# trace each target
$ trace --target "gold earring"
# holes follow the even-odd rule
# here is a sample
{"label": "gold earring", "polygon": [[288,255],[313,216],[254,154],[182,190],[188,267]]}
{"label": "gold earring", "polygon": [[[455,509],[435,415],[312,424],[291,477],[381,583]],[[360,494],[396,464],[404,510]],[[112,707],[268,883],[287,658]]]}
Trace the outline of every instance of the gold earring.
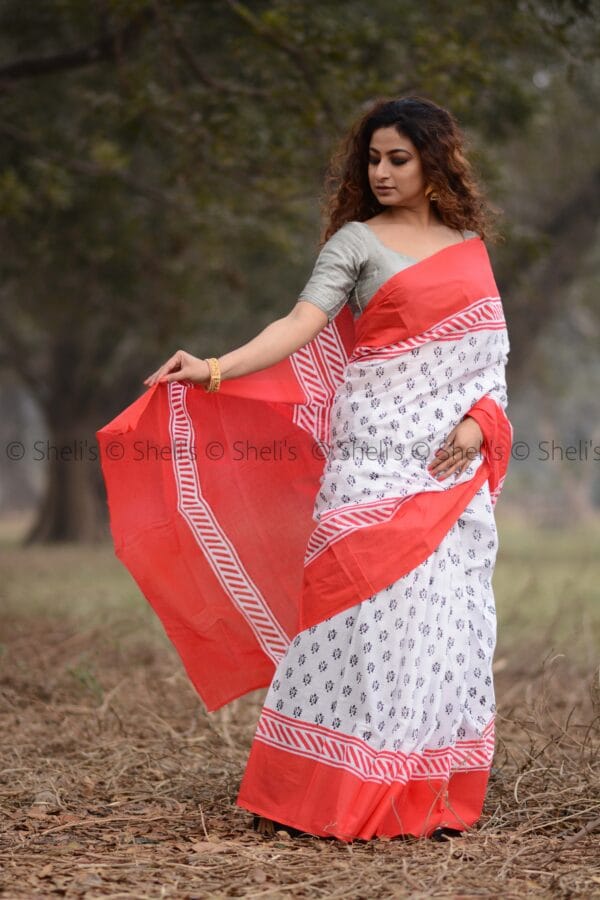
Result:
{"label": "gold earring", "polygon": [[435,193],[431,185],[428,185],[426,189],[425,190],[425,196],[431,201],[435,201],[439,199],[439,194]]}

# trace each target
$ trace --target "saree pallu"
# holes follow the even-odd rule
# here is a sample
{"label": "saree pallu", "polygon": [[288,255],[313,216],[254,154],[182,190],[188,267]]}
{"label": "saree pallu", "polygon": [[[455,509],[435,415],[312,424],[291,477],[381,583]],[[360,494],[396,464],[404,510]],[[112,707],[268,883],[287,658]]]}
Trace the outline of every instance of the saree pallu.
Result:
{"label": "saree pallu", "polygon": [[[440,824],[463,828],[479,819],[494,751],[494,700],[491,667],[495,643],[495,613],[491,582],[497,546],[493,510],[506,475],[513,433],[506,411],[505,367],[509,346],[502,306],[483,240],[470,237],[400,271],[379,288],[356,323],[348,305],[311,341],[276,366],[223,382],[217,394],[185,382],[155,385],[97,433],[115,550],[159,616],[209,711],[257,687],[269,687],[238,798],[240,806],[314,834],[348,840],[398,834],[428,835]],[[437,447],[466,413],[478,421],[485,439],[463,474],[438,481],[426,469]]]}

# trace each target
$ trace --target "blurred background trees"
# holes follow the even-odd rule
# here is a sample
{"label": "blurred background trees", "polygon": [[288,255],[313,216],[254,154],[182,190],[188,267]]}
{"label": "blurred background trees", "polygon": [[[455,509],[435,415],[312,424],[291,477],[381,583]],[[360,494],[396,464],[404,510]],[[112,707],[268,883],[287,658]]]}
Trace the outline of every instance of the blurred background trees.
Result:
{"label": "blurred background trees", "polygon": [[[582,0],[467,3],[373,0],[369,3],[297,0],[39,0],[34,4],[5,0],[0,5],[0,358],[3,441],[24,440],[26,459],[1,459],[1,509],[37,508],[25,540],[88,540],[106,534],[104,494],[94,453],[94,431],[145,390],[141,380],[180,345],[196,355],[219,355],[245,341],[293,306],[314,261],[320,233],[319,202],[328,157],[349,124],[375,97],[419,93],[453,110],[467,135],[472,156],[493,200],[504,212],[505,243],[489,246],[509,321],[511,417],[522,441],[599,439],[597,431],[600,367],[595,351],[599,330],[600,88],[597,59],[598,17],[593,4]],[[532,458],[514,463],[506,492],[517,506],[524,485],[539,498],[538,515],[585,517],[598,514],[600,487],[592,461],[545,465]],[[30,445],[34,439],[42,442],[37,462]]]}

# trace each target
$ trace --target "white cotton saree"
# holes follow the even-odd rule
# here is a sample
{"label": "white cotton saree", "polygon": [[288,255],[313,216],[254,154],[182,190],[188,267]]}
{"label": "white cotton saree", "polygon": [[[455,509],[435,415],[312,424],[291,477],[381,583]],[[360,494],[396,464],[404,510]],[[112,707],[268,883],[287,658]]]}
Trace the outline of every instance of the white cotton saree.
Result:
{"label": "white cotton saree", "polygon": [[[397,272],[380,287],[356,323],[346,306],[313,340],[274,367],[224,382],[216,394],[185,382],[157,384],[98,432],[115,549],[158,614],[206,706],[212,710],[257,687],[270,687],[237,801],[242,807],[310,833],[347,840],[403,834],[427,835],[440,825],[466,829],[480,818],[494,750],[494,700],[492,666],[496,632],[492,577],[497,546],[493,509],[505,479],[512,443],[504,375],[509,345],[502,305],[483,241],[478,236],[446,248]],[[449,431],[468,413],[480,423],[485,442],[462,474],[438,482],[426,468]]]}

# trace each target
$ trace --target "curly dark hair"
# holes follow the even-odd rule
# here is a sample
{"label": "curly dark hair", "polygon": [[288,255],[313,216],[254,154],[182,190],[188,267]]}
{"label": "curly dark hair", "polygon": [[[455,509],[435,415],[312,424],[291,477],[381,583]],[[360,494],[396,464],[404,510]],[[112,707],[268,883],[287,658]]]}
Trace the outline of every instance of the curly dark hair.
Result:
{"label": "curly dark hair", "polygon": [[385,210],[371,190],[368,177],[369,144],[374,131],[379,128],[393,126],[402,134],[408,136],[419,152],[425,180],[433,189],[437,211],[443,223],[454,229],[475,231],[482,239],[495,240],[502,237],[495,229],[493,222],[499,212],[484,196],[464,152],[467,142],[455,118],[447,110],[420,96],[408,96],[397,99],[378,98],[353,126],[334,151],[326,173],[322,208],[326,222],[321,240],[321,244],[346,223],[354,220],[363,221]]}

